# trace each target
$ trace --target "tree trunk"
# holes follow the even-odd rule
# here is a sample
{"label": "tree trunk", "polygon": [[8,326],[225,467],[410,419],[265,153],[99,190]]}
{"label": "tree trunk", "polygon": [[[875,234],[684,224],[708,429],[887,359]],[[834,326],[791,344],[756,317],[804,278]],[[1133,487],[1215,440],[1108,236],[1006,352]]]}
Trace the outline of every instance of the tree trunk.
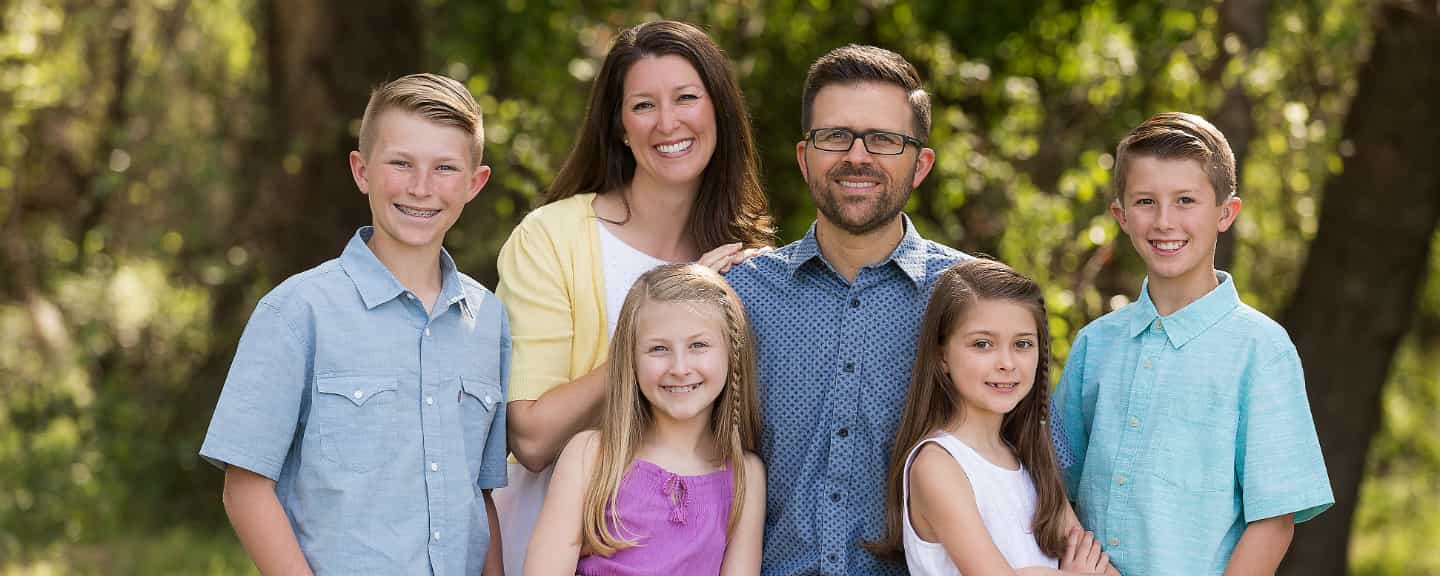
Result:
{"label": "tree trunk", "polygon": [[[1223,76],[1224,70],[1233,58],[1246,58],[1266,45],[1271,0],[1225,0],[1219,8],[1220,22],[1218,39],[1223,51],[1211,71],[1211,81],[1219,81]],[[1236,183],[1241,182],[1243,168],[1255,130],[1252,100],[1246,90],[1246,81],[1237,78],[1226,90],[1220,107],[1213,117],[1215,124],[1227,138],[1235,157]],[[1235,233],[1233,228],[1219,236],[1216,251],[1216,268],[1229,269],[1233,261]],[[1231,34],[1241,43],[1239,49],[1233,54],[1224,48]]]}
{"label": "tree trunk", "polygon": [[1343,574],[1346,570],[1350,528],[1370,442],[1379,425],[1381,389],[1400,340],[1411,326],[1419,292],[1428,270],[1429,250],[1440,219],[1440,162],[1434,161],[1440,142],[1440,51],[1440,20],[1435,2],[1385,1],[1376,11],[1374,48],[1360,75],[1358,89],[1344,127],[1344,140],[1353,143],[1354,154],[1345,161],[1344,172],[1327,183],[1319,226],[1303,275],[1283,320],[1303,357],[1309,397],[1336,500],[1334,508],[1298,529],[1282,575]]}
{"label": "tree trunk", "polygon": [[367,202],[355,186],[349,172],[347,154],[357,146],[356,130],[372,89],[383,82],[420,70],[422,56],[421,23],[422,13],[418,3],[405,0],[382,0],[354,3],[340,0],[304,1],[268,0],[262,4],[260,16],[267,32],[269,133],[267,166],[262,169],[257,202],[248,216],[269,275],[275,282],[337,256],[356,228],[371,222]]}

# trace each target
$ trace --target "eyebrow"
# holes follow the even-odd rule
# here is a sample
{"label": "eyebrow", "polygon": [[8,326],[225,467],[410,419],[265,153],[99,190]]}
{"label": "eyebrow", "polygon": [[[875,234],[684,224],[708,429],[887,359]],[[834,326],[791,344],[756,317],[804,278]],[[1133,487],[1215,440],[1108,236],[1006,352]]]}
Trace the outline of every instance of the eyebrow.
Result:
{"label": "eyebrow", "polygon": [[[625,98],[647,97],[651,96],[651,92],[647,91],[634,91],[625,94]],[[694,83],[685,83],[673,87],[673,90],[677,91],[685,89],[700,89],[703,87]]]}
{"label": "eyebrow", "polygon": [[[982,335],[995,337],[999,334],[988,330],[973,330],[962,335],[965,336],[971,336]],[[1017,336],[1034,336],[1037,334],[1033,332],[1022,332],[1014,335]]]}

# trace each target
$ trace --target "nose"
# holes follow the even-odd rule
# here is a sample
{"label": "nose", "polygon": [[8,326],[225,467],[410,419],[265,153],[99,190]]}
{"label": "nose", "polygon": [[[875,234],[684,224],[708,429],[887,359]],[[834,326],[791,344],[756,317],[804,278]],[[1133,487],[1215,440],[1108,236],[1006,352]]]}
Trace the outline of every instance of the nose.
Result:
{"label": "nose", "polygon": [[429,170],[417,170],[414,176],[410,179],[409,186],[407,193],[411,196],[422,198],[428,197],[432,194],[431,187],[434,180],[433,176]]}
{"label": "nose", "polygon": [[662,132],[668,133],[674,131],[678,126],[678,117],[677,112],[672,104],[668,103],[661,103],[658,113],[659,112],[657,128]]}
{"label": "nose", "polygon": [[688,355],[683,352],[671,356],[671,362],[669,371],[672,375],[683,376],[690,374],[691,370],[688,364]]}
{"label": "nose", "polygon": [[1007,346],[1002,349],[998,355],[996,367],[1002,372],[1007,372],[1012,371],[1015,365],[1014,360],[1014,350]]}
{"label": "nose", "polygon": [[1155,222],[1156,229],[1169,229],[1172,224],[1172,220],[1174,216],[1173,212],[1174,208],[1166,204],[1160,204],[1157,210]]}
{"label": "nose", "polygon": [[844,159],[851,164],[859,164],[872,162],[873,158],[866,147],[862,138],[856,138],[852,141],[850,149],[845,153]]}

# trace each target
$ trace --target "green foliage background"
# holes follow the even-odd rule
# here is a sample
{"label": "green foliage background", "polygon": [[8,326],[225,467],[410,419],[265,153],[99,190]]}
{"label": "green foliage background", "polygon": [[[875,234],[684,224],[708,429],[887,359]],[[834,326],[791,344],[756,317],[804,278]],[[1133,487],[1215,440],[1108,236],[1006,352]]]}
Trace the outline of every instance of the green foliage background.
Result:
{"label": "green foliage background", "polygon": [[[486,109],[486,156],[495,176],[446,242],[462,267],[493,287],[496,254],[512,225],[536,202],[572,143],[591,78],[618,28],[663,16],[703,24],[734,61],[756,127],[768,192],[785,241],[801,236],[814,215],[794,162],[802,75],[813,58],[845,42],[873,43],[900,51],[920,67],[934,96],[936,170],[906,207],[923,234],[967,251],[994,254],[1045,284],[1058,359],[1080,325],[1133,299],[1144,270],[1105,210],[1114,143],[1153,111],[1177,109],[1213,114],[1233,85],[1252,98],[1254,127],[1239,186],[1246,205],[1235,234],[1234,275],[1245,299],[1273,316],[1285,305],[1315,232],[1320,192],[1350,150],[1340,131],[1370,39],[1372,3],[1361,0],[1273,0],[1265,46],[1253,51],[1217,32],[1219,3],[1208,0],[1050,0],[901,2],[888,0],[755,0],[604,2],[427,0],[424,34],[429,68],[465,80]],[[237,328],[212,319],[213,288],[233,278],[253,278],[244,295],[252,301],[281,279],[268,272],[266,256],[217,228],[251,193],[254,146],[266,129],[265,74],[255,0],[0,0],[0,224],[12,269],[0,297],[0,573],[241,573],[253,570],[229,531],[219,501],[221,474],[195,457],[221,382],[196,380],[200,358],[233,345]],[[1373,443],[1353,532],[1350,570],[1359,574],[1440,574],[1440,361],[1440,275],[1431,273],[1412,332],[1397,356],[1383,399],[1384,424]]]}

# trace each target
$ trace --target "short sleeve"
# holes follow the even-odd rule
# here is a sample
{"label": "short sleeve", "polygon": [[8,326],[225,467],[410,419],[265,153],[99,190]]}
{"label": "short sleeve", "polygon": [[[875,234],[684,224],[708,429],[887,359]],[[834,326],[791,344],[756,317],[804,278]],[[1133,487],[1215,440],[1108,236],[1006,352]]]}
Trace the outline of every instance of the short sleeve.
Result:
{"label": "short sleeve", "polygon": [[559,254],[553,241],[536,219],[527,217],[513,232],[502,248],[498,260],[499,283],[496,292],[509,312],[513,349],[511,357],[511,379],[507,398],[512,401],[537,399],[545,392],[570,380],[569,372],[574,333],[572,306],[564,278]]}
{"label": "short sleeve", "polygon": [[1326,469],[1309,407],[1300,360],[1293,347],[1287,344],[1287,349],[1254,371],[1242,400],[1236,459],[1246,523],[1286,514],[1295,513],[1295,523],[1305,522],[1327,509],[1334,501]]}
{"label": "short sleeve", "polygon": [[[506,426],[507,402],[497,402],[496,414],[491,423],[477,480],[480,489],[492,489],[504,487],[507,483],[507,447]],[[509,397],[510,364],[512,353],[512,344],[508,319],[503,304],[501,310],[499,358],[501,397]]]}
{"label": "short sleeve", "polygon": [[1057,464],[1062,469],[1067,491],[1072,498],[1078,493],[1079,483],[1088,445],[1088,424],[1084,420],[1083,399],[1084,374],[1087,340],[1082,330],[1072,345],[1058,386],[1052,400],[1052,411],[1051,434],[1057,458]]}
{"label": "short sleeve", "polygon": [[302,402],[309,380],[309,355],[308,348],[275,306],[262,300],[248,322],[241,338],[200,452],[204,459],[223,470],[228,465],[243,468],[277,481],[298,427]]}

